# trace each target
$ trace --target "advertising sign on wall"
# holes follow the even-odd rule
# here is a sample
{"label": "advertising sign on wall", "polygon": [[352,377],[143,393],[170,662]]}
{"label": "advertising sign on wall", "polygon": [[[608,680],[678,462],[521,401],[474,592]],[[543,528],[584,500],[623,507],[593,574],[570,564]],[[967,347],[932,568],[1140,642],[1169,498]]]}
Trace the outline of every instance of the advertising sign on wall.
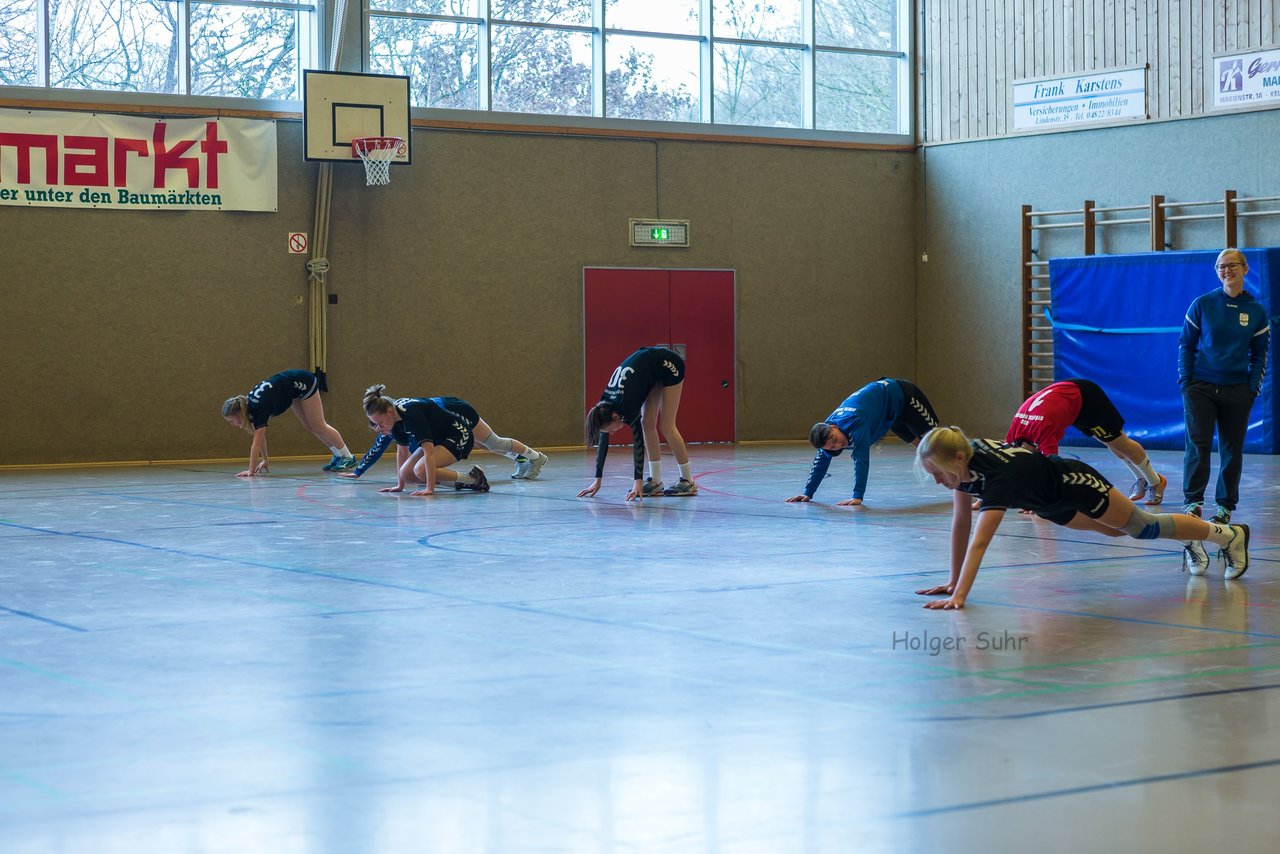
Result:
{"label": "advertising sign on wall", "polygon": [[1252,52],[1214,58],[1215,75],[1214,100],[1213,107],[1217,109],[1273,103],[1280,101],[1280,50]]}
{"label": "advertising sign on wall", "polygon": [[1146,118],[1146,68],[1137,68],[1013,83],[1014,129],[1018,131],[1050,129],[1063,126]]}
{"label": "advertising sign on wall", "polygon": [[131,210],[208,210],[275,211],[277,207],[277,145],[275,121],[228,118],[176,119],[59,111],[0,109],[0,205]]}

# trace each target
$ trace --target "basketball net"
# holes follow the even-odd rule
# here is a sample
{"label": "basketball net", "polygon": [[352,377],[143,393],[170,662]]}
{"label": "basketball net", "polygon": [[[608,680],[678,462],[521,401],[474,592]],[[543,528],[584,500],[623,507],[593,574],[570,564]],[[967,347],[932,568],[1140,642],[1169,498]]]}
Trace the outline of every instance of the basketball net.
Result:
{"label": "basketball net", "polygon": [[390,183],[390,165],[393,158],[398,155],[402,156],[408,151],[404,140],[397,137],[366,137],[354,139],[352,143],[353,156],[359,157],[365,165],[367,186],[386,185]]}

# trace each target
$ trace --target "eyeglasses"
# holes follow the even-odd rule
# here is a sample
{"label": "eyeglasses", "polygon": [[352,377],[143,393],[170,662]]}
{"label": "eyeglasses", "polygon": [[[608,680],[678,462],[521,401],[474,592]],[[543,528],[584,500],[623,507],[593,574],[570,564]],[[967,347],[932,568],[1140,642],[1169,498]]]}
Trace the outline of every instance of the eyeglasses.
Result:
{"label": "eyeglasses", "polygon": [[1224,264],[1218,264],[1215,269],[1219,272],[1223,272],[1234,271],[1243,267],[1243,265],[1239,263],[1226,263]]}

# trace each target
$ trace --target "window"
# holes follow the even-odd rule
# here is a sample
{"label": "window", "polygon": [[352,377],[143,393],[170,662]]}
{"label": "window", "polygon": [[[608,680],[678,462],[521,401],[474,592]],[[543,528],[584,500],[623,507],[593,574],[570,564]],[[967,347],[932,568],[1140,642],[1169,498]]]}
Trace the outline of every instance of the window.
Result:
{"label": "window", "polygon": [[[286,0],[214,2],[203,0],[0,0],[0,84],[112,91],[226,96],[265,99],[299,99],[300,70],[310,65],[316,49],[314,5]],[[47,44],[42,42],[39,23],[48,16]]]}
{"label": "window", "polygon": [[903,40],[910,5],[903,0],[631,0],[368,0],[368,71],[411,75],[414,106],[595,117],[897,135],[909,129],[908,55]]}

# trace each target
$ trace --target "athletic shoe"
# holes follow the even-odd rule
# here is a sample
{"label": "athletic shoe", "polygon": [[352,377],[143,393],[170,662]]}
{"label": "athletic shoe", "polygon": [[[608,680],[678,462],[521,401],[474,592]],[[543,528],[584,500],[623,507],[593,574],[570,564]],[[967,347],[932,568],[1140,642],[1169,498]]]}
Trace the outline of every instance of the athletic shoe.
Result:
{"label": "athletic shoe", "polygon": [[1232,510],[1218,506],[1214,515],[1211,520],[1214,524],[1229,525],[1231,520]]}
{"label": "athletic shoe", "polygon": [[1148,506],[1153,506],[1162,504],[1165,492],[1168,485],[1167,477],[1160,473],[1158,482],[1151,490],[1152,496],[1144,502]]}
{"label": "athletic shoe", "polygon": [[692,481],[682,477],[675,486],[665,490],[663,494],[667,496],[693,496],[698,494],[698,486]]}
{"label": "athletic shoe", "polygon": [[1191,576],[1203,576],[1208,570],[1210,563],[1210,559],[1201,541],[1189,541],[1184,544],[1184,554],[1183,558],[1184,568]]}
{"label": "athletic shoe", "polygon": [[515,461],[516,465],[515,471],[511,476],[512,479],[527,479],[530,468],[530,462],[524,455],[518,456]]}
{"label": "athletic shoe", "polygon": [[649,497],[664,494],[665,489],[664,484],[660,481],[656,481],[652,478],[648,478],[643,484],[641,493],[643,497]]}
{"label": "athletic shoe", "polygon": [[469,490],[479,492],[488,492],[490,489],[490,485],[484,472],[478,465],[475,465],[466,473],[473,479],[474,483],[464,483],[460,481],[454,481],[455,490]]}
{"label": "athletic shoe", "polygon": [[1130,494],[1126,497],[1131,501],[1136,502],[1144,498],[1147,493],[1149,485],[1145,478],[1138,478],[1130,488]]}
{"label": "athletic shoe", "polygon": [[341,463],[344,458],[342,455],[334,453],[330,461],[322,467],[324,471],[333,471],[338,464]]}
{"label": "athletic shoe", "polygon": [[342,472],[352,470],[358,467],[358,461],[354,455],[347,457],[341,457],[335,458],[338,462],[332,462],[327,469],[333,472]]}
{"label": "athletic shoe", "polygon": [[1194,516],[1197,518],[1202,518],[1202,502],[1189,502],[1183,505],[1182,510],[1183,513]]}
{"label": "athletic shoe", "polygon": [[1248,545],[1250,537],[1250,530],[1248,525],[1243,525],[1230,526],[1235,534],[1233,538],[1223,550],[1227,566],[1224,576],[1227,580],[1239,578],[1246,572],[1249,564]]}
{"label": "athletic shoe", "polygon": [[531,453],[536,455],[529,460],[529,467],[526,473],[525,478],[530,480],[538,478],[540,472],[549,460],[549,457],[545,454],[531,449]]}

